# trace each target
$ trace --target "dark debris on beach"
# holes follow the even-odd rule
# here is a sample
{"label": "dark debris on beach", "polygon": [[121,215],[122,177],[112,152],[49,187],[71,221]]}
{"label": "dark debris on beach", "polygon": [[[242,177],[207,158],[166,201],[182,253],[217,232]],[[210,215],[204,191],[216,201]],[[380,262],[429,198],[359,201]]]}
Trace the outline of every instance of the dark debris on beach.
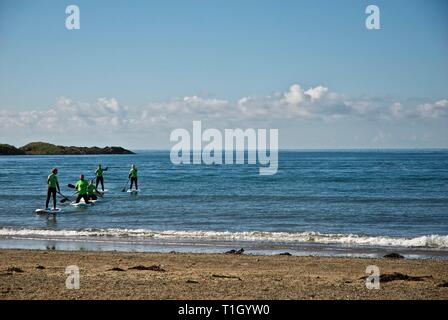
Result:
{"label": "dark debris on beach", "polygon": [[230,254],[239,255],[243,254],[245,250],[242,248],[239,250],[235,250],[233,249],[229,251],[225,252],[225,254]]}
{"label": "dark debris on beach", "polygon": [[106,270],[108,271],[120,271],[121,272],[126,270],[123,269],[118,267],[115,267],[110,269]]}
{"label": "dark debris on beach", "polygon": [[405,259],[405,257],[398,253],[390,253],[385,255],[384,254],[383,258],[390,259]]}
{"label": "dark debris on beach", "polygon": [[[379,276],[380,282],[385,283],[395,281],[423,281],[426,279],[430,279],[434,278],[431,275],[427,276],[412,276],[405,274],[404,274],[397,272],[393,272],[395,273],[387,274],[383,274]],[[368,278],[366,276],[359,278],[364,280]]]}
{"label": "dark debris on beach", "polygon": [[148,270],[153,271],[163,272],[167,271],[160,266],[161,265],[157,265],[147,266],[140,265],[136,266],[128,268],[128,270]]}
{"label": "dark debris on beach", "polygon": [[240,281],[242,281],[242,279],[241,278],[237,276],[221,275],[216,274],[212,274],[212,277],[215,278],[219,278],[232,279],[236,279]]}

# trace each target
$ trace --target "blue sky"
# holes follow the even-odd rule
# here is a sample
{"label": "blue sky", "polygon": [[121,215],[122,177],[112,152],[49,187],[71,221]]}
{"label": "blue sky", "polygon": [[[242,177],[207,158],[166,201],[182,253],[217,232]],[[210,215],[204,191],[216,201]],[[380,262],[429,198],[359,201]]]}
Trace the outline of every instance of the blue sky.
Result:
{"label": "blue sky", "polygon": [[[118,144],[138,148],[169,147],[169,131],[178,126],[191,124],[190,120],[201,120],[210,126],[267,127],[279,128],[281,146],[295,148],[398,147],[448,147],[447,122],[448,112],[444,102],[448,97],[448,2],[443,0],[333,1],[216,1],[194,0],[172,1],[86,1],[0,0],[0,117],[4,124],[0,131],[3,142],[19,144],[34,140],[48,140],[58,143],[95,144]],[[295,83],[299,85],[303,93],[311,88],[324,87],[330,95],[318,101],[305,94],[305,99],[294,106],[284,99]],[[366,6],[375,3],[381,10],[381,30],[367,30],[364,25]],[[65,6],[77,4],[81,12],[81,30],[65,30]],[[75,134],[67,134],[55,124],[49,126],[45,119],[79,131]],[[250,113],[241,103],[241,99],[252,97]],[[96,109],[82,121],[83,112],[89,113],[92,107]],[[114,123],[115,129],[102,127]],[[148,120],[142,123],[143,113]]]}

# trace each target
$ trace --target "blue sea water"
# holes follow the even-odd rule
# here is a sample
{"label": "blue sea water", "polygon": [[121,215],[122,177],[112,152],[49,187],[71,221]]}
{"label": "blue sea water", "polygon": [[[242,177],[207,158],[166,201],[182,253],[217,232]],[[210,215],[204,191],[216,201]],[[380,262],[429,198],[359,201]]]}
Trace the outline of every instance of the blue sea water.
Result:
{"label": "blue sea water", "polygon": [[[395,150],[349,151],[280,151],[278,173],[272,176],[260,176],[257,165],[174,165],[170,162],[169,151],[141,151],[134,155],[56,156],[0,156],[0,247],[44,247],[53,242],[62,249],[77,249],[81,248],[147,251],[180,251],[219,252],[225,249],[244,246],[254,253],[269,253],[281,251],[320,254],[362,254],[377,253],[379,248],[386,250],[410,250],[409,255],[447,256],[448,252],[448,150]],[[65,204],[58,204],[64,210],[54,218],[34,214],[35,209],[44,207],[46,191],[46,179],[52,167],[57,167],[62,193],[73,198],[73,191],[67,187],[68,182],[74,184],[81,173],[93,178],[96,165],[101,164],[110,168],[104,173],[106,188],[110,190],[94,207],[78,208]],[[125,186],[131,163],[138,165],[140,194],[132,195],[121,191]]]}

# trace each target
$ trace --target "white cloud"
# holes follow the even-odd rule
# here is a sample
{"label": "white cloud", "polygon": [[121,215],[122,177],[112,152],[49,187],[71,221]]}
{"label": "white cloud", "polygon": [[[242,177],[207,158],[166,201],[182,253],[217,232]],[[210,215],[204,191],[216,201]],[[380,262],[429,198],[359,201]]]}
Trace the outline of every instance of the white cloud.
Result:
{"label": "white cloud", "polygon": [[121,104],[117,99],[102,97],[92,102],[79,102],[66,97],[57,97],[55,105],[44,111],[10,112],[0,111],[0,132],[4,137],[19,134],[37,135],[42,134],[58,135],[69,134],[90,137],[100,132],[104,134],[131,133],[153,133],[164,129],[175,128],[195,120],[207,121],[208,125],[243,125],[249,121],[270,121],[273,125],[278,121],[312,120],[316,121],[335,122],[347,117],[381,121],[396,121],[408,118],[415,120],[429,121],[440,118],[448,118],[448,99],[424,102],[392,101],[384,98],[368,97],[351,97],[331,91],[327,88],[322,86],[310,87],[305,92],[299,84],[294,84],[285,92],[278,92],[265,96],[246,96],[234,101],[196,96],[189,96],[158,102],[152,102],[142,107],[128,107]]}
{"label": "white cloud", "polygon": [[394,103],[390,106],[390,112],[392,116],[396,118],[400,118],[402,117],[403,109],[402,104],[398,102]]}
{"label": "white cloud", "polygon": [[318,87],[308,89],[305,93],[307,95],[311,98],[311,101],[319,100],[321,98],[328,92],[328,88],[321,86],[316,86]]}
{"label": "white cloud", "polygon": [[295,84],[290,87],[289,91],[284,94],[285,101],[289,104],[293,105],[297,105],[304,101],[305,98],[304,93],[300,85],[296,84]]}
{"label": "white cloud", "polygon": [[448,114],[448,102],[447,98],[442,100],[437,101],[434,103],[426,103],[419,105],[417,110],[418,114],[425,118],[435,118],[446,117]]}

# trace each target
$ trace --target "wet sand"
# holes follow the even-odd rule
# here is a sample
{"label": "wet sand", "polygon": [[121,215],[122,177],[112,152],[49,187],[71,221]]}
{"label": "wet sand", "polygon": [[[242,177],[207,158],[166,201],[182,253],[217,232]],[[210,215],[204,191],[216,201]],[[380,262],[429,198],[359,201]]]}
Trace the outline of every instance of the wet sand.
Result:
{"label": "wet sand", "polygon": [[[199,299],[448,299],[448,260],[405,260],[311,257],[231,255],[220,254],[142,253],[20,250],[0,250],[0,299]],[[369,264],[379,266],[382,275],[397,273],[407,276],[423,277],[397,280],[392,277],[380,281],[380,289],[367,289],[365,284],[366,268]],[[66,266],[75,265],[80,269],[80,289],[66,289]]]}

